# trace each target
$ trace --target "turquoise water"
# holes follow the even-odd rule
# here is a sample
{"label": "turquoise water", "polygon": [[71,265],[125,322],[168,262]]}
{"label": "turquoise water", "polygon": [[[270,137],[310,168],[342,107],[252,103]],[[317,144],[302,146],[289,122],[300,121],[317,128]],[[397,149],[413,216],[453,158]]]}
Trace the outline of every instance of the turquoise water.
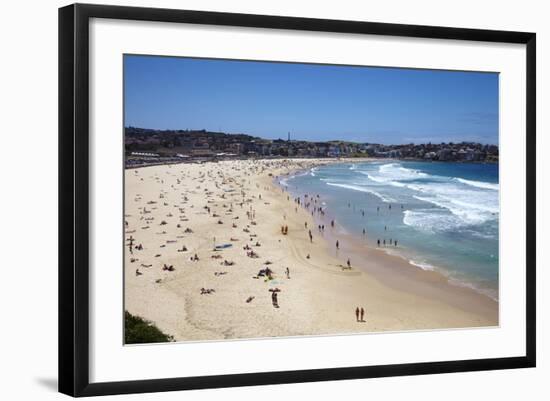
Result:
{"label": "turquoise water", "polygon": [[439,271],[447,276],[451,282],[471,287],[498,300],[499,250],[499,181],[498,164],[480,164],[398,161],[385,161],[326,165],[312,169],[279,181],[295,196],[319,194],[327,216],[334,219],[343,230],[374,246],[381,240],[381,247],[390,253],[397,253],[419,268]]}

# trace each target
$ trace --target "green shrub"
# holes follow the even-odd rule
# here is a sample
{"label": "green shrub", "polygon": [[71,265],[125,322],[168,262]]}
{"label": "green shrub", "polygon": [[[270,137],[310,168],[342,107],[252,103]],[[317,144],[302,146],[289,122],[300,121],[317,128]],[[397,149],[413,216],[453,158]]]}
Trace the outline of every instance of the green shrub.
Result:
{"label": "green shrub", "polygon": [[134,316],[127,311],[125,311],[125,344],[155,343],[162,342],[169,342],[174,341],[173,337],[165,334],[150,322],[145,320],[138,316]]}

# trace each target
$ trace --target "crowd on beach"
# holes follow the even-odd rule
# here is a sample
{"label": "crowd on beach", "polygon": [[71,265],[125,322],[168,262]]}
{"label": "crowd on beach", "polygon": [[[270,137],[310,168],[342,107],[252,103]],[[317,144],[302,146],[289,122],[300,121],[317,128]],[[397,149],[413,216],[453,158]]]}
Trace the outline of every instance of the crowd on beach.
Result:
{"label": "crowd on beach", "polygon": [[[224,224],[219,206],[225,210],[223,214],[232,220],[231,229],[237,229],[240,217],[235,209],[244,211],[245,222],[242,226],[242,232],[250,239],[242,248],[250,259],[259,259],[260,255],[257,249],[262,246],[257,234],[252,231],[257,225],[255,203],[262,200],[261,190],[269,190],[269,187],[259,188],[250,188],[246,179],[238,181],[231,176],[226,176],[220,171],[209,169],[194,177],[189,177],[184,170],[180,170],[176,183],[165,189],[160,189],[157,200],[148,200],[145,205],[139,208],[141,216],[138,221],[146,223],[140,230],[148,230],[154,222],[155,217],[147,217],[152,211],[156,211],[160,207],[170,211],[160,222],[158,226],[168,226],[168,219],[176,220],[176,230],[191,236],[194,232],[190,226],[183,229],[182,224],[188,220],[187,213],[196,206],[189,204],[189,196],[201,189],[201,185],[207,181],[214,181],[215,188],[219,190],[217,194],[204,188],[204,195],[206,203],[202,208],[204,213],[216,220],[216,224]],[[319,194],[306,194],[292,198],[296,206],[293,210],[298,214],[298,208],[303,208],[317,223],[317,232],[321,237],[325,232],[325,222],[327,211]],[[274,161],[270,163],[253,164],[243,168],[243,176],[263,174],[267,169],[280,170],[286,161]],[[143,243],[135,244],[136,240],[132,234],[136,232],[136,228],[131,228],[127,219],[125,223],[126,233],[131,235],[126,239],[128,251],[131,255],[144,249]],[[181,193],[180,201],[170,204],[164,200],[169,191],[181,190],[182,182],[196,181],[198,185]],[[235,236],[231,236],[228,243],[218,245],[214,237],[211,259],[221,258],[218,252],[233,247],[231,243],[241,240]],[[267,266],[272,262],[266,261],[264,267],[252,278],[257,279],[261,277],[267,282],[275,279],[276,275],[273,269]],[[279,299],[280,287],[269,288],[273,308],[279,308]],[[312,228],[305,220],[304,227],[310,243],[314,241]],[[281,235],[288,235],[289,226],[283,222],[288,218],[285,213],[280,229]],[[217,291],[213,288],[200,287],[200,295],[212,295]],[[173,264],[162,263],[162,272],[174,272],[176,269]],[[185,235],[180,235],[159,246],[159,251],[168,244],[177,243]],[[346,263],[341,265],[342,270],[352,270],[351,260],[348,256]],[[192,262],[200,262],[199,254],[195,252],[188,260]],[[152,178],[157,184],[164,184],[164,179],[155,174]],[[220,264],[224,266],[234,266],[235,262],[225,259]],[[176,251],[186,253],[190,250],[185,244],[181,244],[181,248]],[[285,278],[290,280],[290,268],[285,266],[284,273]],[[386,246],[386,239],[377,239],[377,246]],[[335,218],[326,223],[334,230],[336,223]],[[133,202],[142,203],[142,195],[137,194]],[[140,267],[150,269],[154,264],[141,263]],[[390,238],[387,244],[397,246],[397,240]],[[143,276],[143,271],[138,268],[134,271],[136,276]],[[340,250],[340,240],[336,238],[335,245],[336,251]],[[250,304],[256,297],[250,295],[245,301]],[[216,277],[227,274],[227,271],[215,272]],[[156,233],[158,235],[166,235],[168,231],[164,230]],[[139,258],[131,257],[129,263],[135,263]],[[135,169],[134,174],[138,177],[142,170]],[[162,253],[156,253],[155,258],[162,258]],[[365,211],[360,209],[361,216],[365,218]],[[305,258],[310,260],[312,256],[308,253]],[[361,308],[361,321],[363,321],[363,308]],[[162,283],[162,279],[157,279],[155,283]],[[171,211],[177,208],[176,216]],[[284,187],[280,187],[283,192],[288,191]],[[273,176],[276,182],[279,176]],[[290,201],[290,194],[285,197]],[[353,207],[348,201],[348,207]],[[367,231],[363,229],[363,236]],[[289,174],[288,169],[285,175]]]}
{"label": "crowd on beach", "polygon": [[[178,170],[178,166],[169,166],[168,175],[173,177],[163,177],[158,174],[147,176],[147,169],[134,169],[132,174],[141,181],[154,182],[159,189],[155,197],[146,198],[138,192],[133,199],[126,200],[136,204],[139,215],[125,215],[126,244],[130,263],[139,265],[135,270],[135,277],[144,281],[157,264],[162,274],[160,278],[156,272],[154,281],[155,285],[161,285],[180,269],[190,269],[181,254],[191,254],[187,258],[190,264],[202,261],[199,253],[210,253],[210,260],[224,259],[218,263],[224,267],[239,268],[235,262],[221,255],[233,251],[235,242],[246,241],[242,248],[245,255],[252,259],[261,259],[261,240],[259,236],[256,206],[262,203],[262,191],[275,190],[275,187],[252,185],[245,177],[240,180],[235,179],[235,170],[226,175],[223,171],[213,168],[205,169],[195,176],[191,176],[182,168]],[[191,246],[185,242],[186,238],[191,239],[196,235],[195,228],[188,225],[190,213],[204,215],[204,219],[213,219],[217,225],[225,225],[229,219],[231,224],[227,230],[228,238],[223,241],[213,238],[210,251]],[[280,279],[291,280],[290,267],[285,265],[279,266],[280,273],[276,272],[272,261],[258,262],[260,269],[251,277],[268,284],[268,291],[273,308],[278,309],[285,306],[280,304],[280,295],[283,291]],[[268,171],[277,171],[287,175],[298,166],[294,163],[285,167],[285,161],[250,163],[235,168],[242,177],[264,174]],[[293,211],[298,214],[298,208],[302,207],[314,218],[326,218],[326,212],[319,195],[306,195],[294,199],[296,206]],[[156,220],[159,219],[154,236],[163,239],[157,242],[153,260],[142,260],[141,255],[145,249],[155,246],[152,242],[147,243],[140,239],[140,231],[150,236],[149,230],[154,229]],[[204,285],[197,290],[201,296],[214,296],[218,293],[216,287],[222,283],[217,280],[215,285]],[[201,205],[191,204],[188,198],[202,190],[205,204]],[[311,244],[314,240],[314,227],[309,227],[306,220],[303,227]],[[280,229],[281,234],[285,236],[289,234],[289,226],[285,212]],[[341,265],[342,271],[352,269],[350,257]],[[326,228],[324,223],[319,223],[316,228],[318,235],[322,236]],[[231,271],[214,271],[214,277],[220,278],[231,273]],[[248,304],[253,303],[257,296],[249,295],[243,301]],[[176,255],[167,248],[177,244]],[[207,188],[206,182],[213,183],[216,191]],[[332,219],[329,224],[331,229],[335,228],[336,220]],[[277,175],[269,174],[273,180],[277,182]],[[176,191],[179,195],[178,199],[173,199]],[[308,252],[306,259],[311,261],[311,256]],[[191,187],[183,183],[194,183]],[[340,247],[337,239],[336,248]],[[291,198],[287,193],[287,201]]]}
{"label": "crowd on beach", "polygon": [[[211,327],[221,325],[219,319],[211,320],[209,310],[244,309],[234,316],[218,334],[231,338],[234,326],[247,320],[248,313],[260,318],[259,311],[265,316],[285,316],[286,322],[299,309],[303,316],[301,322],[316,311],[314,306],[298,305],[296,300],[330,297],[329,293],[304,297],[302,292],[317,291],[308,284],[317,271],[329,272],[328,276],[359,277],[358,265],[363,263],[352,251],[350,241],[341,232],[339,225],[320,194],[291,192],[289,187],[273,185],[297,171],[311,168],[322,163],[318,161],[277,160],[246,160],[223,163],[209,163],[202,166],[169,165],[160,167],[148,167],[126,171],[127,181],[132,180],[132,191],[126,193],[124,217],[126,284],[131,291],[125,303],[131,313],[138,312],[154,323],[168,322],[169,329],[180,324],[173,319],[189,320],[195,323],[182,325],[190,330],[202,330],[199,338],[212,338]],[[355,328],[355,322],[366,322],[366,309],[372,310],[369,304],[355,296],[346,303],[345,309],[356,314],[356,321],[349,321]],[[397,238],[381,238],[371,242],[379,247],[398,246]],[[366,212],[349,202],[347,206],[366,220]],[[154,311],[153,305],[170,310],[179,308],[180,312],[172,314]],[[159,303],[155,300],[156,294],[163,300]],[[367,239],[367,232],[365,228],[362,235]],[[392,205],[397,211],[400,205]],[[341,305],[333,305],[340,311]]]}
{"label": "crowd on beach", "polygon": [[[159,265],[160,271],[164,273],[163,277],[154,279],[156,284],[161,285],[173,274],[182,269],[189,269],[190,265],[185,263],[185,259],[169,250],[170,245],[177,244],[176,253],[191,254],[187,259],[190,263],[197,263],[202,260],[198,253],[210,253],[210,260],[223,259],[219,264],[234,269],[240,268],[237,263],[221,255],[234,252],[234,242],[245,241],[242,249],[247,258],[261,259],[262,242],[258,232],[257,205],[263,203],[262,192],[272,190],[269,186],[261,188],[257,184],[253,187],[247,176],[264,174],[268,171],[285,170],[284,160],[265,163],[244,163],[240,166],[234,166],[228,174],[212,165],[195,176],[176,166],[169,166],[167,173],[170,177],[162,177],[157,173],[147,176],[147,169],[136,169],[131,172],[141,181],[155,183],[159,190],[153,198],[146,199],[140,192],[126,202],[136,203],[139,215],[125,215],[125,227],[128,262],[134,264],[141,262],[135,270],[135,276],[141,280],[146,279],[155,265]],[[197,243],[197,234],[194,227],[188,226],[191,215],[203,214],[202,219],[213,219],[217,225],[225,225],[229,219],[231,224],[227,230],[228,237],[220,240],[214,237],[210,249],[200,246],[192,246],[184,242],[186,238],[191,242]],[[253,278],[267,283],[272,306],[280,309],[281,277],[290,280],[290,266],[279,266],[280,273],[276,273],[273,262],[266,260],[257,264],[261,267]],[[147,233],[156,226],[160,228],[154,233],[160,240],[137,243],[140,232]],[[216,296],[217,292],[215,286],[207,285],[198,289],[200,295]],[[153,252],[155,260],[142,260],[140,254],[154,246],[158,248]],[[204,205],[192,204],[189,199],[202,190]],[[214,276],[219,278],[232,273],[230,271],[215,271]],[[289,225],[284,223],[281,227],[281,235],[288,235]],[[250,305],[257,297],[250,295],[243,300]],[[207,184],[213,184],[216,190],[207,189]],[[174,200],[174,193],[178,193],[179,199]],[[155,224],[160,214],[163,218]],[[175,259],[178,263],[166,263]],[[275,281],[278,285],[268,285]],[[236,176],[244,177],[237,181]],[[193,183],[191,187],[184,183]]]}

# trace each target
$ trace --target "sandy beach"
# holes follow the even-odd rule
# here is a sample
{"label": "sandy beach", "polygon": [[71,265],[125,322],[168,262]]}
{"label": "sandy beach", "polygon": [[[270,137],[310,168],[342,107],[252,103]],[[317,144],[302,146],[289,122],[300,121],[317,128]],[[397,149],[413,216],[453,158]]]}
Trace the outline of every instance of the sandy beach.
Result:
{"label": "sandy beach", "polygon": [[[443,275],[411,266],[407,260],[358,243],[354,238],[340,234],[326,220],[324,234],[316,229],[322,218],[296,203],[293,197],[274,183],[276,177],[332,161],[309,159],[293,160],[246,160],[155,166],[125,170],[125,309],[154,323],[158,328],[178,341],[187,341],[431,329],[498,326],[498,302],[471,289],[450,284]],[[357,322],[355,311],[357,307],[364,308],[364,321]],[[352,269],[344,268],[349,257]],[[333,244],[337,239],[340,245],[338,251]]]}

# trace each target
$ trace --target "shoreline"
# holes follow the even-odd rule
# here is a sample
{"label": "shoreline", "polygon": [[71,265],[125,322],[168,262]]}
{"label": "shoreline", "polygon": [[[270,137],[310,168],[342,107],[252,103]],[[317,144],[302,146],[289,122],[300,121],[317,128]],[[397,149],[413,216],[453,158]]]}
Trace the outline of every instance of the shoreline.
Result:
{"label": "shoreline", "polygon": [[[385,284],[401,291],[407,291],[417,295],[424,295],[428,292],[439,299],[450,302],[457,307],[472,311],[479,307],[477,303],[466,305],[460,300],[470,297],[477,298],[485,305],[485,297],[489,303],[493,302],[498,306],[498,300],[476,288],[469,283],[453,282],[436,266],[432,266],[437,270],[430,270],[416,265],[405,256],[399,253],[399,249],[384,247],[377,248],[369,241],[364,243],[357,235],[351,234],[335,220],[335,230],[327,230],[326,237],[323,238],[327,250],[332,257],[339,257],[338,253],[352,256],[354,266],[378,279]],[[314,219],[315,225],[323,224],[327,225],[331,217],[324,219],[315,213]],[[312,167],[294,171],[285,176],[289,178],[323,164]],[[284,188],[286,194],[293,192],[284,187],[279,183],[271,182],[277,188]],[[342,250],[337,252],[332,245],[338,239]],[[392,273],[388,274],[387,270],[379,269],[380,265],[391,266]],[[491,306],[481,308],[490,314]],[[335,163],[349,163],[353,160],[342,160]],[[361,162],[370,162],[377,159],[366,159]],[[365,257],[372,258],[372,261],[364,261]],[[392,250],[396,252],[392,254]]]}
{"label": "shoreline", "polygon": [[[388,256],[399,259],[396,263],[404,262],[411,267],[426,272],[434,273],[440,275],[442,280],[446,281],[450,285],[454,287],[466,288],[486,297],[497,303],[500,301],[489,293],[489,291],[478,287],[474,283],[455,279],[448,273],[446,268],[438,265],[429,264],[430,268],[425,268],[421,263],[409,258],[412,256],[404,254],[400,248],[395,248],[390,246],[376,247],[374,241],[369,239],[369,231],[366,232],[366,243],[362,238],[355,234],[350,234],[345,227],[341,226],[334,216],[330,214],[330,209],[327,215],[334,218],[336,227],[342,232],[338,235],[346,238],[346,243],[352,242],[354,245],[347,250],[357,256],[356,260],[361,260],[363,252],[359,251],[366,246],[372,251],[383,252]],[[309,173],[313,168],[325,165],[330,163],[321,163],[315,166],[305,169],[296,170],[285,175],[285,179],[289,179]],[[290,185],[273,182],[274,186],[282,188],[296,196],[298,194],[289,189]],[[315,218],[316,225],[326,223],[332,218],[323,219],[316,213]],[[331,163],[339,163],[344,164],[357,162],[353,159],[336,160]],[[377,162],[378,158],[366,158],[358,162]],[[396,159],[388,158],[388,162],[395,162],[400,159]],[[332,244],[337,238],[332,234],[333,239]],[[330,230],[327,235],[331,236]]]}
{"label": "shoreline", "polygon": [[[126,241],[132,235],[136,243],[142,243],[145,249],[131,253],[125,249],[125,306],[128,311],[151,321],[177,341],[210,340],[320,335],[498,326],[498,303],[469,289],[448,289],[451,285],[396,256],[369,249],[365,267],[354,261],[352,270],[341,270],[343,253],[357,252],[347,238],[339,256],[331,254],[331,247],[316,236],[310,243],[303,223],[315,224],[312,216],[300,207],[295,211],[295,205],[273,181],[275,175],[282,176],[301,168],[312,168],[312,163],[327,164],[327,159],[245,160],[213,163],[155,166],[125,170],[126,178],[125,199]],[[253,279],[268,260],[274,273],[274,280]],[[365,322],[355,322],[354,310],[358,305],[367,309]],[[279,309],[272,306],[270,289],[280,288]],[[256,259],[248,257],[242,248],[246,244],[261,256]],[[218,254],[235,264],[230,266],[220,266],[221,259],[212,259]],[[220,251],[211,250],[216,243],[232,245]],[[281,235],[281,224],[289,225],[289,235]],[[211,295],[201,295],[201,288],[216,289]],[[174,265],[175,271],[162,271],[162,264]],[[204,210],[208,206],[219,217],[214,218]],[[189,261],[195,253],[201,258],[198,262]],[[290,280],[285,277],[285,267],[290,267]],[[246,211],[253,211],[253,219],[247,218]],[[177,252],[183,244],[188,252]],[[186,233],[185,228],[191,228],[194,233]]]}

